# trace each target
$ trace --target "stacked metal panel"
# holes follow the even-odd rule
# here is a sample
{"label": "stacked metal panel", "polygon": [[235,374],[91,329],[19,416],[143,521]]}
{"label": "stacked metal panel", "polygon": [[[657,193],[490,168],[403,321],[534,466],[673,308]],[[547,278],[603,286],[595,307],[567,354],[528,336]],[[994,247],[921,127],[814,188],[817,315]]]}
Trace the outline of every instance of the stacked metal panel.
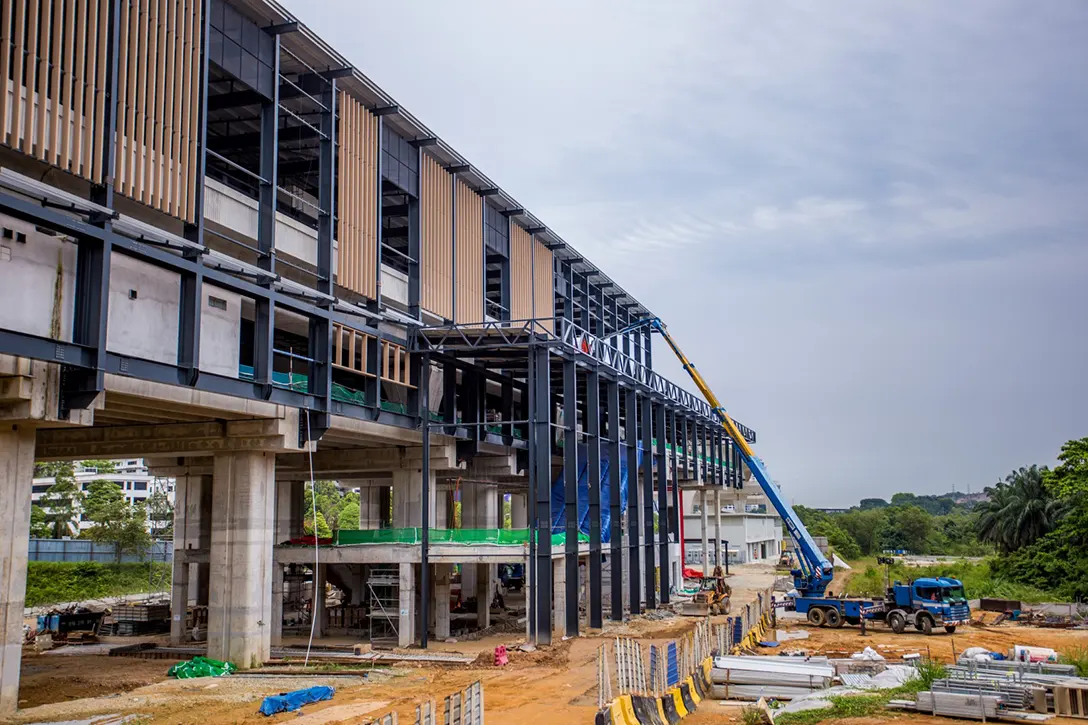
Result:
{"label": "stacked metal panel", "polygon": [[761,697],[788,700],[806,695],[814,691],[830,687],[835,673],[834,668],[826,662],[810,662],[784,658],[749,656],[714,657],[711,673],[711,697],[715,699],[757,699]]}
{"label": "stacked metal panel", "polygon": [[917,710],[921,712],[944,716],[984,720],[993,719],[997,714],[1002,699],[995,696],[960,693],[923,691],[917,694]]}

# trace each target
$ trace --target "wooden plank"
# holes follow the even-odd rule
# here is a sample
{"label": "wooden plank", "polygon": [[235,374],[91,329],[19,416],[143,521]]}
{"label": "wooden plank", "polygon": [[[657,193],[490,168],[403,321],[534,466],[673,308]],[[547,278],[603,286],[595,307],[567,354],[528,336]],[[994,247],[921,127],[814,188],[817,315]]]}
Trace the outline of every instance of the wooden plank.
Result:
{"label": "wooden plank", "polygon": [[554,290],[553,253],[540,240],[534,240],[533,259],[534,283],[534,315],[548,331],[554,332],[553,321],[544,319],[554,317]]}
{"label": "wooden plank", "polygon": [[104,182],[104,171],[106,166],[104,137],[105,129],[106,82],[107,72],[106,64],[109,41],[109,0],[99,0],[104,4],[99,9],[99,23],[97,68],[95,76],[95,102],[94,125],[91,131],[93,142],[93,159],[92,178],[97,185]]}
{"label": "wooden plank", "polygon": [[0,125],[0,142],[7,143],[8,125],[9,92],[14,85],[9,78],[11,70],[11,53],[13,25],[11,16],[13,8],[9,3],[4,2],[0,4],[0,11],[3,15],[0,19],[0,47],[4,48],[0,55]]}
{"label": "wooden plank", "polygon": [[104,49],[98,40],[98,20],[101,0],[88,0],[85,83],[86,94],[84,99],[83,118],[83,148],[81,174],[86,179],[93,180],[94,154],[99,142],[96,136],[95,114],[98,97],[97,72],[100,62],[104,60],[99,51]]}
{"label": "wooden plank", "polygon": [[52,25],[52,16],[53,0],[46,0],[41,8],[41,15],[39,23],[39,34],[37,70],[38,83],[37,118],[34,139],[35,153],[36,157],[43,161],[47,160],[46,141],[48,137],[46,133],[49,107],[48,96],[50,64],[49,59],[49,53]]}
{"label": "wooden plank", "polygon": [[72,165],[71,159],[73,126],[76,122],[73,110],[74,106],[73,96],[75,52],[76,38],[79,31],[76,20],[78,0],[67,0],[66,5],[64,51],[64,63],[62,75],[61,102],[63,113],[59,142],[60,150],[55,163],[62,169],[70,169]]}
{"label": "wooden plank", "polygon": [[189,74],[191,85],[190,95],[188,140],[189,144],[188,162],[186,173],[188,184],[187,220],[195,223],[198,177],[201,168],[200,157],[205,151],[198,147],[199,134],[198,127],[201,111],[199,100],[202,42],[203,33],[202,4],[193,0],[191,7],[190,55],[192,68]]}
{"label": "wooden plank", "polygon": [[510,319],[514,321],[530,319],[533,315],[533,298],[532,239],[530,234],[518,224],[511,222],[510,227]]}
{"label": "wooden plank", "polygon": [[72,137],[72,153],[69,164],[69,170],[78,175],[82,175],[82,161],[84,157],[84,139],[83,128],[85,84],[85,67],[84,58],[87,46],[87,23],[88,3],[95,0],[76,0],[77,6],[75,56],[73,75],[73,93],[72,116],[73,120]]}
{"label": "wooden plank", "polygon": [[127,177],[131,148],[131,138],[128,134],[128,122],[130,107],[130,99],[128,92],[130,77],[129,61],[130,47],[135,45],[129,37],[135,26],[130,21],[133,6],[131,0],[121,0],[123,4],[121,11],[120,44],[118,60],[118,77],[117,82],[118,98],[116,110],[117,146],[117,158],[115,170],[115,189],[122,194],[127,193]]}
{"label": "wooden plank", "polygon": [[175,6],[172,31],[174,52],[170,78],[175,80],[171,84],[172,115],[169,134],[170,144],[169,165],[170,175],[168,212],[176,216],[182,216],[181,201],[181,188],[183,181],[180,171],[182,128],[182,111],[184,95],[184,82],[180,76],[184,71],[184,52],[185,28],[187,24],[188,3],[177,2]]}
{"label": "wooden plank", "polygon": [[[27,0],[26,12],[27,16],[27,24],[25,42],[26,49],[25,72],[26,79],[23,112],[21,142],[19,147],[26,155],[33,155],[35,104],[35,90],[38,62],[37,42],[38,38],[38,24],[40,7],[39,0]],[[15,80],[19,82],[18,75]]]}
{"label": "wooden plank", "polygon": [[153,103],[149,98],[148,117],[150,121],[149,132],[148,166],[149,178],[146,203],[158,209],[162,209],[162,142],[166,72],[165,64],[161,62],[163,53],[167,51],[165,38],[167,15],[167,0],[158,0],[151,30],[154,36],[154,48],[152,56],[155,60],[154,89],[154,98]]}
{"label": "wooden plank", "polygon": [[147,69],[151,39],[149,3],[155,0],[139,0],[141,41],[137,60],[133,67],[137,80],[133,143],[134,147],[134,159],[132,183],[130,187],[130,196],[141,201],[145,201],[145,169],[147,156],[145,146],[147,124],[146,120],[148,77]]}
{"label": "wooden plank", "polygon": [[21,123],[23,116],[23,99],[22,80],[24,71],[25,45],[26,38],[24,32],[26,21],[26,9],[25,0],[15,0],[15,8],[14,25],[12,34],[13,42],[13,55],[14,59],[12,81],[13,90],[11,118],[11,138],[10,145],[14,148],[21,148]]}
{"label": "wooden plank", "polygon": [[457,296],[456,307],[456,323],[482,322],[483,318],[483,262],[484,258],[483,239],[483,199],[462,181],[457,180],[457,219],[455,292]]}
{"label": "wooden plank", "polygon": [[55,15],[53,22],[52,65],[51,81],[49,135],[46,143],[47,155],[46,160],[51,163],[59,164],[59,134],[61,118],[61,94],[63,51],[65,46],[64,25],[65,0],[54,0],[53,6]]}

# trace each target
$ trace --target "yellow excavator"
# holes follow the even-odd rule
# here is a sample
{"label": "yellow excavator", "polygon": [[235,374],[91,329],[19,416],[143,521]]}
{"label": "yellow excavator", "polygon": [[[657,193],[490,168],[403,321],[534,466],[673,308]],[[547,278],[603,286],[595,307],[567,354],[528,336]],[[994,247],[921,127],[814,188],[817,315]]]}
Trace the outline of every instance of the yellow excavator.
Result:
{"label": "yellow excavator", "polygon": [[687,616],[710,616],[728,613],[730,608],[731,587],[725,581],[721,567],[717,566],[714,570],[712,575],[702,577],[700,588],[695,594],[690,602],[684,603],[681,608],[681,614]]}

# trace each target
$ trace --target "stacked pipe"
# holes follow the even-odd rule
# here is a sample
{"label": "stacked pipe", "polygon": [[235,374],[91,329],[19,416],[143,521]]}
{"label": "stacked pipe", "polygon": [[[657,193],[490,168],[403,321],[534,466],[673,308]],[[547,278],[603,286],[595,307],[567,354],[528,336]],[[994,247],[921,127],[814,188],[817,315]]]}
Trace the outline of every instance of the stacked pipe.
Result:
{"label": "stacked pipe", "polygon": [[739,656],[720,656],[714,658],[710,673],[711,697],[717,699],[734,699],[757,700],[761,697],[769,699],[788,700],[803,696],[815,691],[830,687],[835,673],[834,667],[825,662],[814,662],[782,658]]}

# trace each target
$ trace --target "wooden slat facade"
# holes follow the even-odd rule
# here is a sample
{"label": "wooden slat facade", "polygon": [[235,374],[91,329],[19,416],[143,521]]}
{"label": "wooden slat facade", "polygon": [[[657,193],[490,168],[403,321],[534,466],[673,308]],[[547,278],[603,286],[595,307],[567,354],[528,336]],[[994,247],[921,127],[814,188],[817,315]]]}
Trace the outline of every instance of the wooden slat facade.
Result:
{"label": "wooden slat facade", "polygon": [[453,258],[452,176],[439,162],[424,153],[421,174],[420,219],[421,223],[421,258],[420,263],[421,285],[421,305],[423,309],[445,319],[453,319]]}
{"label": "wooden slat facade", "polygon": [[[553,253],[540,240],[533,240],[533,281],[534,317],[538,319],[550,318],[554,316],[554,290]],[[552,320],[546,320],[541,323],[549,332],[554,332],[554,326]]]}
{"label": "wooden slat facade", "polygon": [[510,223],[510,319],[514,321],[523,321],[533,317],[533,240],[531,235],[517,223]]}
{"label": "wooden slat facade", "polygon": [[[109,0],[3,0],[0,4],[0,43],[12,53],[0,53],[0,119],[4,123],[2,139],[8,146],[95,183],[103,184],[108,167],[103,136],[106,115],[107,55]],[[164,212],[189,221],[194,221],[196,178],[196,144],[200,58],[201,6],[200,0],[122,0],[119,26],[116,190]]]}
{"label": "wooden slat facade", "polygon": [[337,282],[347,289],[372,299],[377,297],[377,192],[378,118],[365,107],[342,90],[339,95],[339,120],[338,124],[339,158],[337,214],[338,218],[338,233]]}
{"label": "wooden slat facade", "polygon": [[454,285],[455,289],[455,322],[459,324],[481,322],[484,318],[484,281],[483,198],[462,181],[458,180],[456,186],[456,256]]}

